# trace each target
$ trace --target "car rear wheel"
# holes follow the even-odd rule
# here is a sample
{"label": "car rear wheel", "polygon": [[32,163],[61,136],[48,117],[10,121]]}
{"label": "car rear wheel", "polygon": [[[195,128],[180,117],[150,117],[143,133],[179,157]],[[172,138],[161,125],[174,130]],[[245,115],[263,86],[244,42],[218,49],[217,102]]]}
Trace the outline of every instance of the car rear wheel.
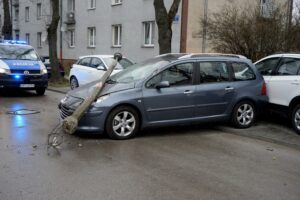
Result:
{"label": "car rear wheel", "polygon": [[37,95],[41,96],[45,94],[46,88],[37,88],[36,91]]}
{"label": "car rear wheel", "polygon": [[134,108],[127,106],[120,106],[113,110],[109,115],[107,119],[106,126],[106,131],[109,137],[112,139],[120,140],[132,138],[138,132],[140,124],[140,120],[138,114]]}
{"label": "car rear wheel", "polygon": [[256,115],[256,112],[255,107],[253,103],[249,101],[240,101],[234,108],[232,118],[233,125],[237,128],[249,128],[254,123]]}
{"label": "car rear wheel", "polygon": [[293,127],[297,134],[300,134],[300,104],[298,104],[298,106],[297,104],[293,110],[292,115],[292,121]]}
{"label": "car rear wheel", "polygon": [[80,86],[79,85],[77,78],[76,80],[76,77],[71,77],[70,84],[70,86],[72,90]]}

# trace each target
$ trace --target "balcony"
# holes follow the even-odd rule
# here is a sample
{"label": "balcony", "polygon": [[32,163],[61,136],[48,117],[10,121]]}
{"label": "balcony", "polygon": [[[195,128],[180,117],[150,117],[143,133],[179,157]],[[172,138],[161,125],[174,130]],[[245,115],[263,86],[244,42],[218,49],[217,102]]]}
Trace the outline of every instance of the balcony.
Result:
{"label": "balcony", "polygon": [[19,6],[19,0],[12,0],[12,6]]}
{"label": "balcony", "polygon": [[14,20],[12,24],[13,24],[13,30],[20,30],[20,25],[19,20]]}
{"label": "balcony", "polygon": [[66,15],[66,19],[65,24],[70,25],[72,25],[76,23],[75,18],[75,13],[73,12],[68,12]]}

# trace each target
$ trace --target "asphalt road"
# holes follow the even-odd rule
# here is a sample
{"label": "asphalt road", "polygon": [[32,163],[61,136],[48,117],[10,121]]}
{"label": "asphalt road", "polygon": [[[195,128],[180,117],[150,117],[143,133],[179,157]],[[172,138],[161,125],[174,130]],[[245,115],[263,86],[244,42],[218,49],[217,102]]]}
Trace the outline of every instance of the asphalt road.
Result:
{"label": "asphalt road", "polygon": [[[29,92],[21,92],[6,94],[0,94],[0,200],[50,200],[54,199],[65,200],[73,199],[80,200],[110,199],[131,200],[157,199],[161,200],[226,199],[232,200],[241,199],[300,200],[300,150],[298,149],[256,139],[240,136],[237,131],[225,125],[216,124],[168,128],[144,131],[135,139],[124,141],[113,141],[100,136],[80,134],[75,136],[66,135],[59,155],[54,152],[47,156],[46,141],[47,135],[58,122],[57,103],[64,95],[48,91],[44,97],[38,97]],[[284,129],[290,130],[275,123],[269,123],[265,129],[263,124],[243,131],[244,132],[270,131],[279,135]],[[34,115],[20,116],[6,115],[7,111],[23,108],[33,109],[41,112]]]}

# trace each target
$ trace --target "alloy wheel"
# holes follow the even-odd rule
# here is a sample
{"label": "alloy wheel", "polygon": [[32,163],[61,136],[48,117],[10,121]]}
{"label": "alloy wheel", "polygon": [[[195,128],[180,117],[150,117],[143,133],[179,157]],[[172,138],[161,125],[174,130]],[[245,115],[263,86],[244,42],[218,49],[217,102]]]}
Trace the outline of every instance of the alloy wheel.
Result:
{"label": "alloy wheel", "polygon": [[299,131],[300,129],[300,108],[297,110],[296,111],[294,117],[295,126]]}
{"label": "alloy wheel", "polygon": [[240,106],[237,110],[237,119],[238,123],[239,123],[244,126],[246,126],[253,122],[254,116],[254,112],[253,107],[249,104],[246,103],[241,105]]}
{"label": "alloy wheel", "polygon": [[130,135],[134,131],[136,124],[136,120],[134,116],[131,112],[126,111],[122,111],[115,115],[114,119],[113,117],[112,125],[113,131],[119,136],[125,137]]}

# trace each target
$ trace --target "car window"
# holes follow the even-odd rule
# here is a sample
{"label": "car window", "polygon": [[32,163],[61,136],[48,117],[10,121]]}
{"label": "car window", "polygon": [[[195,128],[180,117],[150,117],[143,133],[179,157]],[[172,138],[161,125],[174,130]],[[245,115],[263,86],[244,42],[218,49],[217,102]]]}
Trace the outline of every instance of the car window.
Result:
{"label": "car window", "polygon": [[155,76],[147,82],[146,87],[153,88],[159,83],[162,81],[168,81],[171,87],[186,85],[191,85],[193,82],[193,63],[183,63],[185,64],[180,64],[170,67],[162,72]]}
{"label": "car window", "polygon": [[229,74],[228,69],[226,63],[222,62],[201,62],[200,65],[200,82],[203,83],[221,82],[225,81],[229,81]]}
{"label": "car window", "polygon": [[80,60],[78,64],[81,65],[85,66],[89,66],[90,64],[90,59],[92,58],[84,58]]}
{"label": "car window", "polygon": [[98,58],[92,58],[90,65],[90,67],[95,68],[96,68],[100,66],[104,66],[103,62]]}
{"label": "car window", "polygon": [[256,64],[256,66],[259,72],[263,75],[271,75],[274,70],[276,67],[280,58],[278,57],[276,58],[272,58],[265,60],[262,61]]}
{"label": "car window", "polygon": [[119,62],[122,66],[124,69],[128,67],[129,66],[133,65],[133,63],[127,59],[125,58],[121,59]]}
{"label": "car window", "polygon": [[255,75],[251,68],[245,63],[232,63],[232,67],[234,75],[234,80],[236,81],[253,80],[255,79]]}
{"label": "car window", "polygon": [[[103,58],[102,58],[105,63],[107,67],[111,66],[112,62],[113,64],[114,59],[111,57],[105,57]],[[120,64],[119,62],[118,62],[114,69],[117,70],[122,70],[123,68]]]}
{"label": "car window", "polygon": [[279,66],[278,69],[277,75],[297,75],[299,71],[300,67],[300,59],[290,58],[283,58],[282,61]]}

